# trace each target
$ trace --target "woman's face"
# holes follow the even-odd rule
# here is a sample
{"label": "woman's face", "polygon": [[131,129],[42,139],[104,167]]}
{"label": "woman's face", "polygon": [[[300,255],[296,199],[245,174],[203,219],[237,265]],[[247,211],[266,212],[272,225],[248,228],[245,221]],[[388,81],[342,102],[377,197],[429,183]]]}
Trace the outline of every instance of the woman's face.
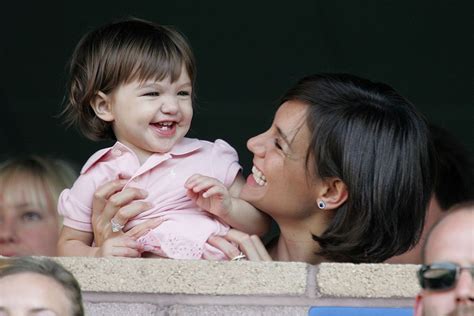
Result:
{"label": "woman's face", "polygon": [[45,190],[40,191],[39,187],[24,179],[21,181],[12,180],[8,183],[3,183],[0,196],[0,255],[7,256],[19,256],[32,255],[55,256],[59,232],[59,218],[54,203],[47,203],[46,194]]}
{"label": "woman's face", "polygon": [[316,190],[317,180],[310,170],[313,169],[314,164],[311,160],[306,168],[306,156],[309,144],[310,134],[306,122],[306,116],[308,105],[299,101],[286,101],[277,111],[271,127],[264,133],[249,139],[247,146],[254,155],[252,174],[248,177],[247,182],[240,194],[241,198],[249,202],[275,219],[287,217],[292,219],[303,218],[314,211],[316,204]]}

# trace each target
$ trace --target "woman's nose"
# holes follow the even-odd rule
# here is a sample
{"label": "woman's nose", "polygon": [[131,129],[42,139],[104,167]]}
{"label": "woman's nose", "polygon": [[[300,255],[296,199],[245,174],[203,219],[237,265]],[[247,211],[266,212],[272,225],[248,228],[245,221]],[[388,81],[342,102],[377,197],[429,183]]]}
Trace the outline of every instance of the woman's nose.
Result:
{"label": "woman's nose", "polygon": [[255,156],[262,157],[265,155],[265,146],[264,137],[265,133],[263,133],[249,139],[247,142],[247,147]]}
{"label": "woman's nose", "polygon": [[0,221],[0,244],[15,243],[17,240],[17,228],[13,220],[3,219],[1,220]]}
{"label": "woman's nose", "polygon": [[474,284],[473,277],[469,269],[463,269],[460,274],[455,290],[456,294],[456,300],[459,302],[474,304]]}

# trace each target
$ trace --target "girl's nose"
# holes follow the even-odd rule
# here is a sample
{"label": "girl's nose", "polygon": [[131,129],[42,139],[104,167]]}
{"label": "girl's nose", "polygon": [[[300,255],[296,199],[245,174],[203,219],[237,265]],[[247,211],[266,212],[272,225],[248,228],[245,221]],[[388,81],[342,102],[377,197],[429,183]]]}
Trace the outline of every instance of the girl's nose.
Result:
{"label": "girl's nose", "polygon": [[161,112],[165,113],[166,114],[170,114],[172,115],[177,113],[179,109],[179,106],[177,98],[172,96],[163,96],[161,100],[162,104],[161,105]]}

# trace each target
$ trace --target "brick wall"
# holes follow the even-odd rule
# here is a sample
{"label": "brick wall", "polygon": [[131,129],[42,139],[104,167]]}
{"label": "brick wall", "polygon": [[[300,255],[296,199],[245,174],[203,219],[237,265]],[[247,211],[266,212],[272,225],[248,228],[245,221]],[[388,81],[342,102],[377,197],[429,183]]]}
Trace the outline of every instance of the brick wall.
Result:
{"label": "brick wall", "polygon": [[357,306],[380,307],[412,307],[414,298],[419,289],[415,276],[417,265],[409,265],[325,263],[315,266],[302,263],[268,262],[221,262],[189,260],[94,258],[54,258],[76,275],[83,289],[87,315],[308,315],[308,311],[311,306]]}

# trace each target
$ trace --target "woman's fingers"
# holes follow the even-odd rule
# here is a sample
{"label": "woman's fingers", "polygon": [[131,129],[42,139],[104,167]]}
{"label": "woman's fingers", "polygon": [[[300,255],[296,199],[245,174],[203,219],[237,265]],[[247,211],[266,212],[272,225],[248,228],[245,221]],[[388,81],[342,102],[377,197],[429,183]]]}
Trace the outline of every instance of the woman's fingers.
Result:
{"label": "woman's fingers", "polygon": [[259,237],[255,235],[251,236],[235,229],[230,229],[228,233],[225,238],[237,244],[239,248],[246,256],[248,260],[257,261],[271,261],[272,259]]}
{"label": "woman's fingers", "polygon": [[251,235],[250,237],[254,246],[262,261],[272,261],[272,259],[267,250],[265,246],[259,236],[255,235]]}
{"label": "woman's fingers", "polygon": [[[240,252],[239,248],[224,237],[220,236],[213,236],[209,238],[207,242],[211,245],[220,250],[230,259],[234,258],[240,254]],[[215,258],[205,258],[203,259],[213,260],[217,258]]]}
{"label": "woman's fingers", "polygon": [[119,179],[112,181],[108,182],[101,186],[95,191],[93,201],[93,210],[101,212],[104,208],[108,200],[112,195],[121,190],[126,183],[127,180]]}
{"label": "woman's fingers", "polygon": [[136,239],[135,240],[144,235],[151,230],[159,226],[164,220],[161,218],[155,218],[151,219],[148,219],[142,223],[139,224],[131,229],[124,234],[134,239]]}
{"label": "woman's fingers", "polygon": [[122,224],[127,222],[130,219],[125,211],[121,211],[121,214],[117,214],[123,206],[132,205],[134,201],[143,199],[147,196],[147,192],[143,190],[136,188],[129,187],[125,189],[110,196],[103,210],[103,214],[104,218],[110,220],[115,217],[118,222]]}
{"label": "woman's fingers", "polygon": [[112,217],[115,222],[120,224],[123,225],[127,223],[130,219],[138,215],[151,208],[151,204],[149,202],[143,201],[132,201],[131,203],[122,207],[117,211],[116,211],[114,216]]}

